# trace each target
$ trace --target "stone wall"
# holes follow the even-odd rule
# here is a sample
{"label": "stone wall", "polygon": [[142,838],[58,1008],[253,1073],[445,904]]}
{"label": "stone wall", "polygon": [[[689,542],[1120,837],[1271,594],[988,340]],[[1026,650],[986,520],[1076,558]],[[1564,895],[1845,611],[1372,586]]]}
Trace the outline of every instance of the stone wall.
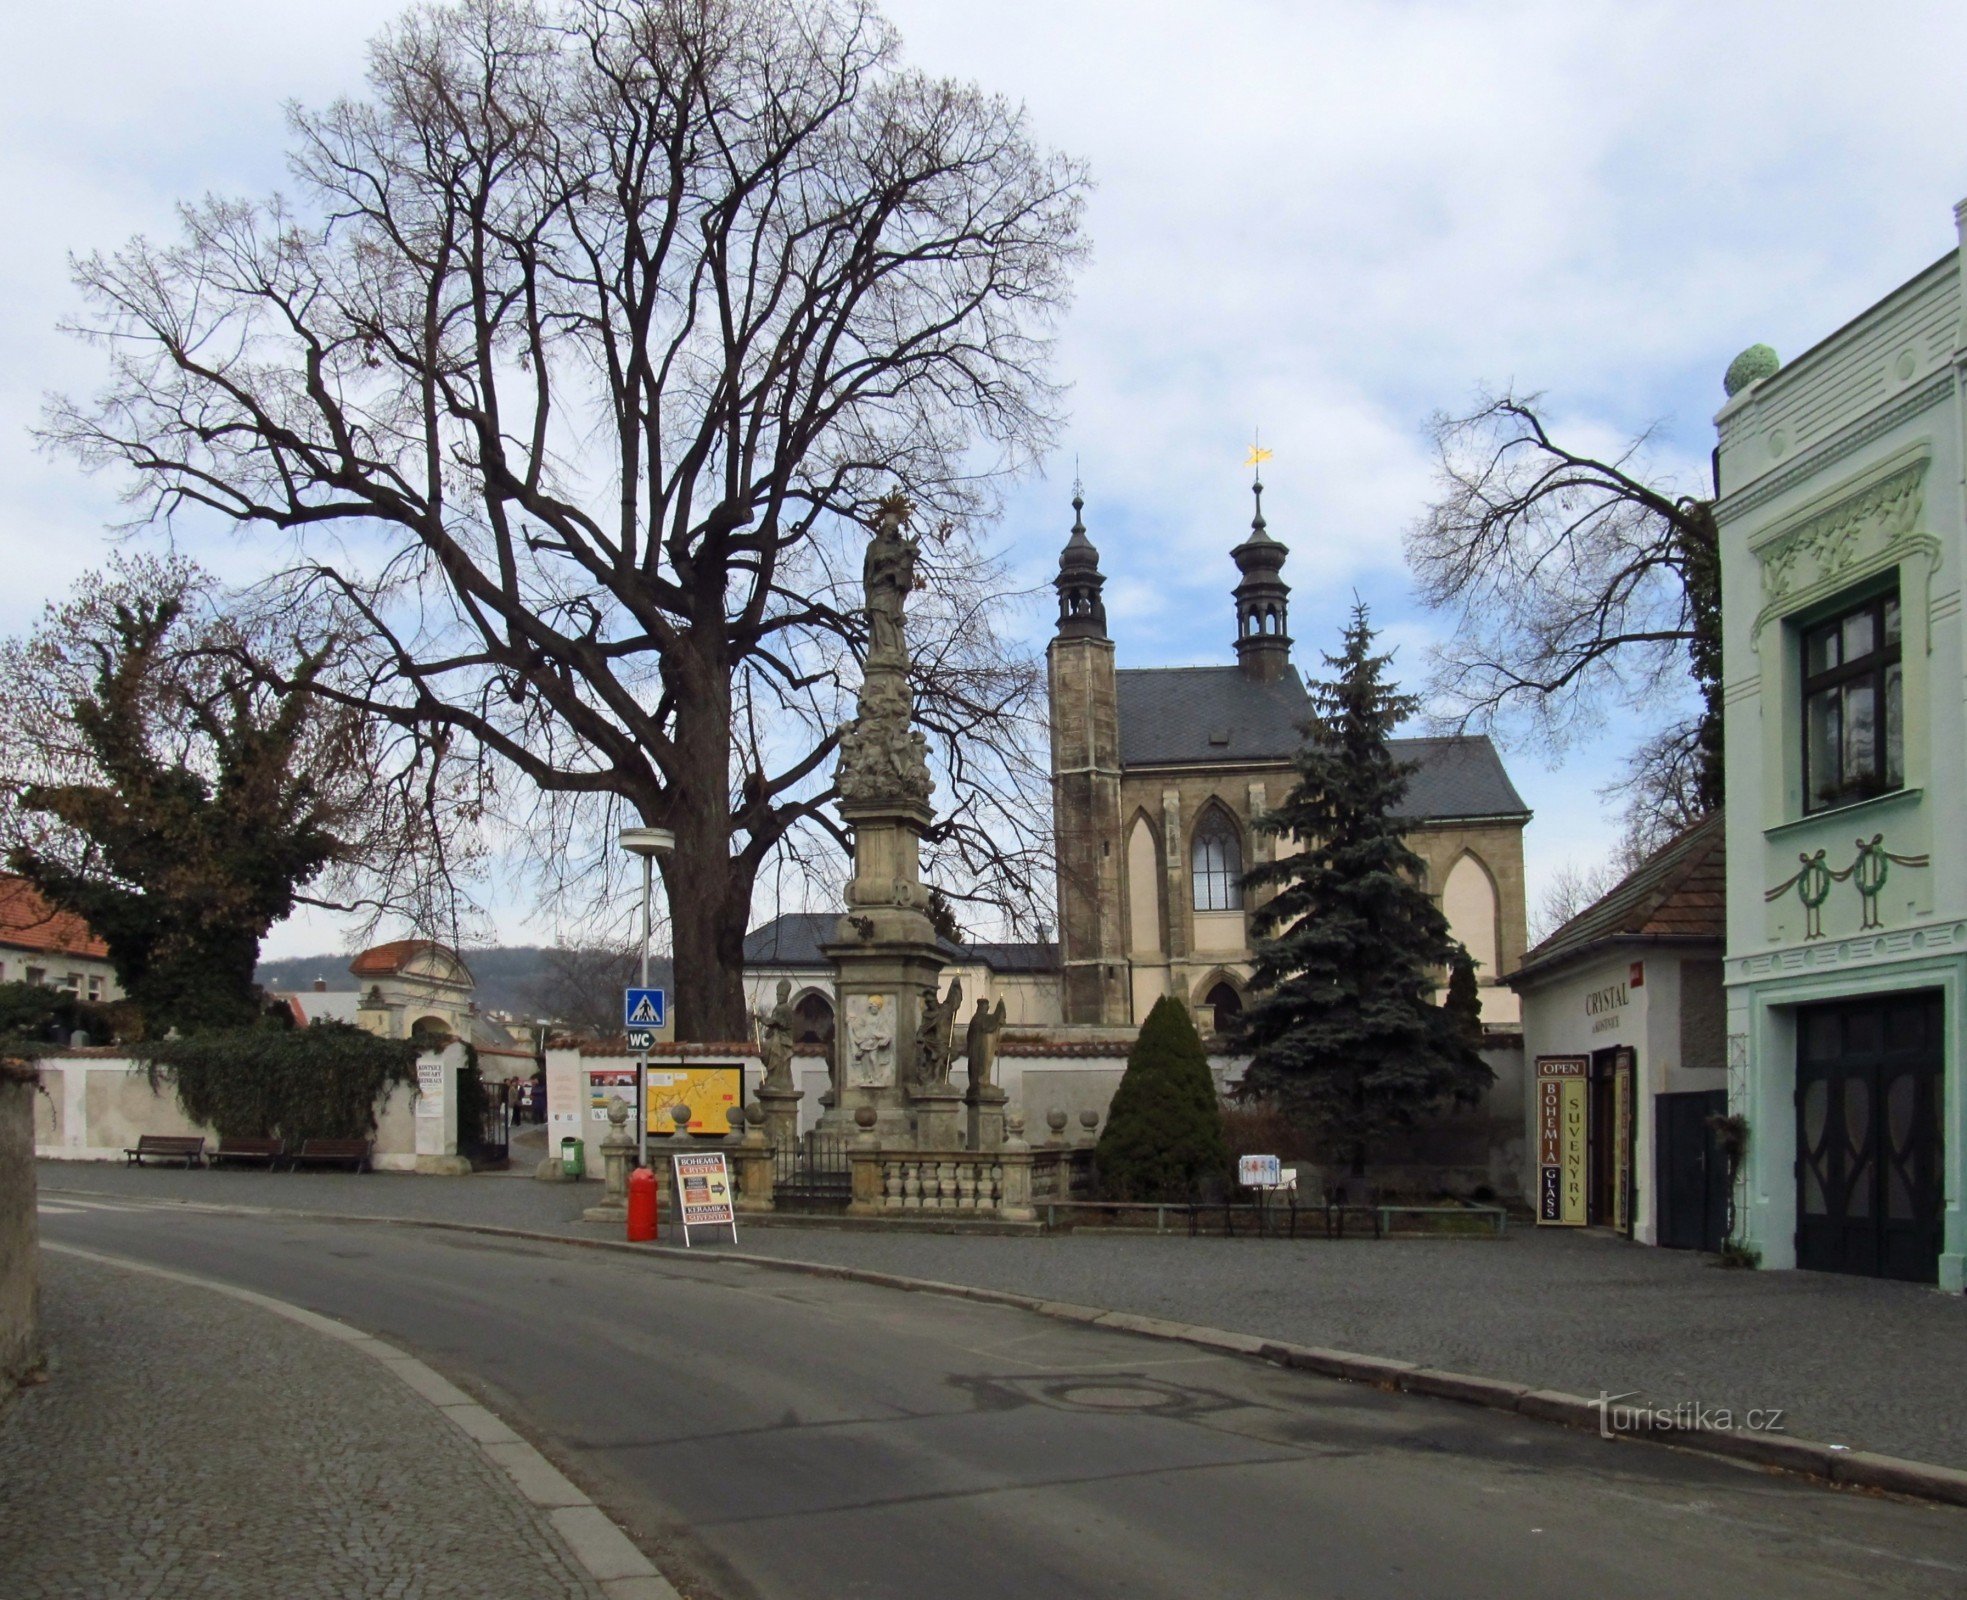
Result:
{"label": "stone wall", "polygon": [[39,1364],[36,1174],[32,1156],[37,1076],[32,1068],[19,1063],[0,1061],[0,1392],[5,1392]]}
{"label": "stone wall", "polygon": [[[113,1048],[75,1049],[42,1059],[40,1066],[42,1091],[21,1114],[29,1120],[32,1155],[42,1159],[119,1162],[142,1135],[201,1135],[215,1148],[218,1132],[186,1117],[168,1083],[153,1088],[143,1067]],[[388,1089],[378,1106],[372,1163],[377,1170],[444,1172],[461,1169],[455,1149],[456,1095],[441,1092],[419,1118],[420,1095],[409,1088]],[[463,1060],[463,1046],[453,1045],[440,1053],[420,1057],[419,1068],[442,1067],[434,1083],[450,1086]]]}

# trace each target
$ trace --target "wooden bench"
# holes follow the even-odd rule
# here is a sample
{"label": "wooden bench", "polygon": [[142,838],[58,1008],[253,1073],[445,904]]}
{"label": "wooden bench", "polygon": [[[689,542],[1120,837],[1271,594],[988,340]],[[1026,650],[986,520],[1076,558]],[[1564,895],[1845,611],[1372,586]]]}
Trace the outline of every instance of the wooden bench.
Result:
{"label": "wooden bench", "polygon": [[214,1168],[231,1163],[264,1165],[270,1169],[286,1156],[284,1140],[276,1138],[235,1138],[221,1137],[217,1148],[209,1158]]}
{"label": "wooden bench", "polygon": [[353,1171],[360,1172],[368,1169],[371,1151],[371,1141],[364,1139],[317,1139],[304,1140],[299,1151],[290,1159],[293,1170],[303,1165],[346,1165]]}
{"label": "wooden bench", "polygon": [[141,1134],[135,1147],[125,1147],[126,1164],[142,1165],[145,1159],[182,1162],[187,1168],[204,1165],[206,1141],[203,1136],[177,1136]]}

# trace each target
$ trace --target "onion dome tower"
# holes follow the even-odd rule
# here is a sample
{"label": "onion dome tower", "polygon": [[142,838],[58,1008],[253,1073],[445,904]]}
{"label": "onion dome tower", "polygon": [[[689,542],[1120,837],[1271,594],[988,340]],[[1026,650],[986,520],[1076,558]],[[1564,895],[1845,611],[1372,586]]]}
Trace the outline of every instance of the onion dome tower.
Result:
{"label": "onion dome tower", "polygon": [[1076,485],[1072,503],[1076,516],[1068,541],[1061,554],[1058,574],[1055,580],[1060,606],[1057,631],[1058,638],[1106,639],[1106,620],[1101,593],[1105,579],[1098,566],[1098,551],[1089,539],[1083,520],[1084,498]]}
{"label": "onion dome tower", "polygon": [[1289,587],[1279,575],[1289,549],[1268,534],[1261,503],[1263,484],[1253,479],[1255,507],[1250,536],[1230,552],[1242,575],[1234,591],[1237,621],[1236,651],[1240,668],[1249,679],[1267,682],[1282,677],[1289,670],[1291,640],[1288,635],[1287,610]]}

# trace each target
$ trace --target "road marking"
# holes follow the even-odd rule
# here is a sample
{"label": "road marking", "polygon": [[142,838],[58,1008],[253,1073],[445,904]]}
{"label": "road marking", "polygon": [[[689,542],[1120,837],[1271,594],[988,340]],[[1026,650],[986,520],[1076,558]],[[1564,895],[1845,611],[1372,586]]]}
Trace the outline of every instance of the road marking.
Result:
{"label": "road marking", "polygon": [[681,1600],[681,1596],[624,1532],[541,1455],[531,1449],[499,1419],[414,1356],[347,1323],[315,1313],[297,1305],[213,1279],[79,1247],[42,1240],[41,1249],[204,1289],[245,1302],[340,1341],[372,1358],[457,1426],[522,1499],[538,1510],[560,1536],[576,1560],[612,1600]]}

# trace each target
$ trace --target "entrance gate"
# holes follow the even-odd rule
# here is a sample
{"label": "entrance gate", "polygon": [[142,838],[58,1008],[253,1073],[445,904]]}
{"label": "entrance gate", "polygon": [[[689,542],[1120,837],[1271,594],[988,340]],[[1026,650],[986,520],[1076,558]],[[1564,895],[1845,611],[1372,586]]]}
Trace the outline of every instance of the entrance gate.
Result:
{"label": "entrance gate", "polygon": [[813,1129],[797,1140],[774,1150],[774,1203],[777,1208],[792,1211],[844,1210],[852,1199],[851,1168],[846,1137]]}
{"label": "entrance gate", "polygon": [[1727,1166],[1707,1119],[1727,1112],[1727,1091],[1666,1093],[1655,1097],[1655,1190],[1658,1206],[1658,1244],[1663,1247],[1719,1252],[1724,1242],[1728,1197]]}
{"label": "entrance gate", "polygon": [[1798,1266],[1808,1268],[1927,1282],[1936,1281],[1942,1226],[1943,1001],[1936,992],[1803,1008],[1798,1013],[1797,1111]]}

